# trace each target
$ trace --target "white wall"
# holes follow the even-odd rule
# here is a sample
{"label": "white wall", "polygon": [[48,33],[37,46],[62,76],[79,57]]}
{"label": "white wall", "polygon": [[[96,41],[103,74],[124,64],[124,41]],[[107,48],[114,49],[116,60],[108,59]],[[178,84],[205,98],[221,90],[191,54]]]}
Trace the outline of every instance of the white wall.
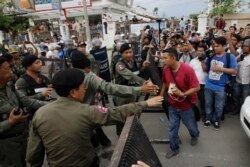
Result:
{"label": "white wall", "polygon": [[202,34],[200,35],[204,36],[206,30],[208,19],[208,15],[206,14],[200,14],[198,17],[198,31]]}

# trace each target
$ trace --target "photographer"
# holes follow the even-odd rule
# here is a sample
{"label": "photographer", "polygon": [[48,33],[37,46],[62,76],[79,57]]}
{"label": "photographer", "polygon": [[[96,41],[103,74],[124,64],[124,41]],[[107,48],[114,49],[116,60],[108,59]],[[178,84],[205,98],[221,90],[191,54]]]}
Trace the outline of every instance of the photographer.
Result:
{"label": "photographer", "polygon": [[33,102],[28,99],[24,102],[22,98],[18,96],[18,92],[15,91],[14,85],[9,82],[12,78],[10,65],[4,57],[0,57],[0,149],[0,166],[8,167],[12,167],[16,166],[21,167],[25,167],[25,158],[28,132],[28,126],[27,119],[28,115],[24,115],[24,113],[22,110],[23,107],[32,107],[32,109],[37,109],[43,105],[41,104],[33,105]]}
{"label": "photographer", "polygon": [[207,75],[207,73],[203,71],[202,64],[205,64],[204,61],[205,60],[207,56],[205,52],[207,48],[205,45],[199,45],[196,50],[195,54],[195,58],[191,60],[190,64],[189,64],[194,70],[198,80],[200,84],[200,89],[198,93],[198,98],[200,102],[200,106],[202,113],[201,112],[202,120],[205,121],[205,107],[204,90],[204,86],[206,81]]}
{"label": "photographer", "polygon": [[32,106],[28,107],[28,109],[30,113],[31,118],[32,117],[36,110],[32,109],[33,108],[40,108],[36,106],[42,106],[48,103],[46,100],[48,101],[49,100],[52,93],[51,83],[50,83],[49,79],[45,76],[40,74],[42,65],[40,61],[36,56],[32,55],[26,55],[21,63],[26,70],[25,74],[20,77],[17,81],[15,86],[16,86],[17,91],[22,99],[22,101],[28,101],[26,100],[32,101]]}

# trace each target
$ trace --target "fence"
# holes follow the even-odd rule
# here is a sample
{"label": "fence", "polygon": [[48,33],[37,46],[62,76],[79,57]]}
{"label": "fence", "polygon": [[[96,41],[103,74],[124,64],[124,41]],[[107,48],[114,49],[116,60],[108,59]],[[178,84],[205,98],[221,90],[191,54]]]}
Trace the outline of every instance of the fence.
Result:
{"label": "fence", "polygon": [[138,160],[140,160],[146,163],[151,167],[162,167],[161,163],[158,158],[140,122],[137,116],[130,116],[132,117],[128,117],[125,125],[123,129],[122,133],[116,146],[110,162],[109,167],[131,167],[132,164],[136,164]]}

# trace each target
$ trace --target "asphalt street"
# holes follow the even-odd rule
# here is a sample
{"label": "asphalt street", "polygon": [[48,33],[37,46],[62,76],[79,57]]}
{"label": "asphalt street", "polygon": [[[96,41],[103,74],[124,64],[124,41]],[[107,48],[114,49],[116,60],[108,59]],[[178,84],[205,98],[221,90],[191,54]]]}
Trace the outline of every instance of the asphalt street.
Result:
{"label": "asphalt street", "polygon": [[[222,122],[221,127],[219,131],[214,130],[213,127],[205,128],[201,121],[199,124],[200,135],[198,144],[195,146],[190,146],[190,137],[188,131],[182,123],[180,130],[179,135],[183,144],[180,147],[180,152],[177,156],[170,159],[166,159],[165,156],[166,153],[169,148],[169,144],[152,144],[163,166],[164,167],[209,167],[250,167],[250,139],[247,137],[240,124],[239,116],[226,115],[226,120]],[[163,139],[167,139],[167,125],[168,121],[164,113],[143,113],[140,119],[143,126],[149,138],[152,139],[156,138]],[[103,127],[106,133],[112,140],[114,146],[118,139],[115,133],[115,126],[110,126],[108,127]],[[109,162],[103,158],[101,161],[101,167],[107,167]],[[160,120],[160,118],[164,118],[164,121]]]}

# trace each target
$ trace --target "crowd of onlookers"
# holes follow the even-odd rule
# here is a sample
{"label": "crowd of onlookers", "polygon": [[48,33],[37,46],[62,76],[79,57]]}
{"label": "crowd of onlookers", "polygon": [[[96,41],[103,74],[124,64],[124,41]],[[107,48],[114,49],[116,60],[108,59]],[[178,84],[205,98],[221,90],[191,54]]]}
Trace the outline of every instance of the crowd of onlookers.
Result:
{"label": "crowd of onlookers", "polygon": [[[181,20],[180,25],[174,28],[159,30],[146,25],[142,30],[139,36],[135,34],[124,35],[119,33],[115,36],[112,51],[112,55],[108,56],[111,62],[110,67],[110,77],[117,85],[132,86],[144,86],[147,80],[151,80],[150,84],[158,85],[161,89],[161,96],[167,95],[165,99],[166,105],[164,108],[169,118],[169,126],[168,130],[170,139],[170,150],[165,157],[170,158],[178,154],[180,141],[178,134],[179,122],[181,118],[191,134],[191,145],[196,145],[198,141],[199,132],[192,109],[193,105],[196,105],[197,100],[196,93],[198,94],[200,112],[205,128],[213,125],[216,130],[220,130],[221,121],[225,119],[225,114],[230,112],[233,116],[239,114],[241,106],[245,98],[250,95],[250,23],[244,28],[239,28],[235,25],[229,26],[225,31],[225,23],[219,19],[215,29],[208,27],[204,36],[191,29],[188,22]],[[13,75],[11,80],[14,84],[18,80],[16,88],[22,87],[24,83],[20,82],[20,77],[29,74],[37,83],[41,84],[44,82],[39,80],[40,76],[40,72],[33,63],[39,58],[42,64],[47,70],[45,74],[47,75],[46,84],[47,89],[42,91],[42,100],[37,97],[36,98],[42,101],[52,92],[50,81],[57,71],[72,67],[72,63],[76,68],[87,67],[91,67],[94,73],[98,75],[100,66],[95,64],[95,57],[91,54],[91,50],[97,50],[103,47],[101,34],[106,33],[105,26],[103,31],[102,24],[91,25],[92,38],[92,47],[89,53],[86,47],[88,45],[77,37],[84,31],[82,25],[76,22],[72,26],[72,30],[75,30],[76,34],[71,36],[71,39],[62,41],[58,36],[54,42],[49,38],[42,40],[36,46],[32,42],[26,41],[20,46],[16,45],[7,45],[2,47],[2,56],[8,63]],[[121,105],[136,101],[123,98],[116,98],[115,105]],[[120,28],[125,32],[128,25],[121,17],[121,23]],[[117,124],[117,133],[120,135],[123,124]],[[33,102],[38,109],[40,105],[38,101]],[[139,22],[138,18],[133,18],[132,22]],[[106,109],[100,108],[104,114]],[[80,63],[84,56],[85,62]],[[74,53],[77,58],[73,61]],[[20,120],[27,119],[20,116]],[[14,123],[19,122],[19,120],[15,120]],[[7,135],[2,138],[9,138]]]}

